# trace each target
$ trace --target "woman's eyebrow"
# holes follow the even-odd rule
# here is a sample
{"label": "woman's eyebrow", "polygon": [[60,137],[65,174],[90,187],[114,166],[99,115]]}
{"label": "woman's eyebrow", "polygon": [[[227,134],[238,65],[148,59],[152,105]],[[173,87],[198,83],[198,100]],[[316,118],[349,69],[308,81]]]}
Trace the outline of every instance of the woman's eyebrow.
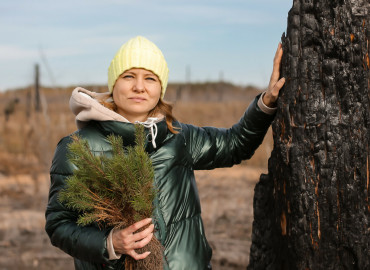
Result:
{"label": "woman's eyebrow", "polygon": [[135,74],[135,73],[130,71],[127,71],[123,72],[123,74]]}

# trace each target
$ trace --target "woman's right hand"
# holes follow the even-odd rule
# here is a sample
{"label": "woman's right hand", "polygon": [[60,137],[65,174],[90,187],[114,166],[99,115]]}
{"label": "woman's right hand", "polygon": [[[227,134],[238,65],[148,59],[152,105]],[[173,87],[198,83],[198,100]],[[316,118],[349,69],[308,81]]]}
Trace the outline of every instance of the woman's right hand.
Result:
{"label": "woman's right hand", "polygon": [[112,238],[113,245],[114,249],[117,254],[124,254],[129,255],[136,260],[145,259],[150,253],[149,251],[141,254],[137,254],[135,250],[141,248],[145,246],[149,243],[153,236],[154,224],[152,224],[144,230],[140,232],[134,233],[142,228],[151,223],[152,219],[148,218],[140,221],[124,229],[120,230],[113,231]]}
{"label": "woman's right hand", "polygon": [[282,45],[283,44],[279,43],[274,59],[273,64],[273,69],[268,88],[264,96],[263,97],[263,102],[266,106],[270,107],[274,107],[279,95],[279,93],[285,82],[285,78],[280,78],[279,80],[280,74],[280,66],[282,58],[283,52]]}

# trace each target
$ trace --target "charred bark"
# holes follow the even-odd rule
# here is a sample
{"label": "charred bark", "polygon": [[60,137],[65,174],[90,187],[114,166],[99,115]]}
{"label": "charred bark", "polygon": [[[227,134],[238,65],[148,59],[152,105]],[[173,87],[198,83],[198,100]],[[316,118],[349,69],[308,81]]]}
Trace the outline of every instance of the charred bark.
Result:
{"label": "charred bark", "polygon": [[370,4],[368,0],[295,0],[288,16],[287,34],[282,39],[284,53],[282,63],[282,74],[287,80],[278,102],[278,111],[273,126],[274,148],[269,161],[269,174],[262,176],[255,189],[254,208],[254,218],[249,269],[312,269],[336,270],[341,269],[370,269],[369,145],[370,131],[370,79],[369,42]]}

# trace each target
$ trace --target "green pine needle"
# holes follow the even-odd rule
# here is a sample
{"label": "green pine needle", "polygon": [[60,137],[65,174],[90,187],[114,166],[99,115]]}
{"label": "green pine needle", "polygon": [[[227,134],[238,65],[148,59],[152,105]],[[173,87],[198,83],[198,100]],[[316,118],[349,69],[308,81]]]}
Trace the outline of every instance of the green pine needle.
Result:
{"label": "green pine needle", "polygon": [[94,155],[89,146],[87,141],[75,135],[72,136],[72,141],[68,146],[69,154],[68,159],[77,167],[73,175],[67,179],[65,188],[59,193],[59,199],[65,206],[77,211],[80,213],[77,223],[82,226],[85,226],[96,222],[99,226],[106,225],[117,227],[128,226],[137,221],[151,216],[153,211],[153,201],[156,195],[156,189],[154,186],[154,170],[149,156],[145,151],[145,128],[141,125],[135,125],[135,146],[123,147],[122,137],[110,135],[107,138],[112,147],[112,157]]}

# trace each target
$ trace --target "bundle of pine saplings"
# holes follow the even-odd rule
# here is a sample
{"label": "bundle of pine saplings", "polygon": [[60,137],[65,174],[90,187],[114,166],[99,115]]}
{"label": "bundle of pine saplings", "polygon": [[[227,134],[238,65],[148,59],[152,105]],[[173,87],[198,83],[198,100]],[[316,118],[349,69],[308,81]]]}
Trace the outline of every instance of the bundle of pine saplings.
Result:
{"label": "bundle of pine saplings", "polygon": [[[154,186],[154,170],[150,159],[145,149],[145,134],[143,125],[137,125],[135,134],[136,142],[135,146],[123,147],[122,137],[111,135],[107,137],[112,146],[112,156],[100,155],[94,155],[91,151],[87,141],[82,139],[78,136],[72,136],[73,141],[69,145],[69,160],[77,167],[72,176],[67,179],[66,187],[60,192],[59,199],[68,207],[81,213],[77,221],[78,225],[85,226],[96,222],[99,227],[109,226],[118,229],[123,229],[138,221],[152,216],[153,210],[153,202],[157,191]],[[148,250],[152,253],[143,260],[136,260],[129,256],[125,256],[125,270],[138,269],[163,269],[163,246],[154,236],[149,244],[136,252],[141,253]]]}

